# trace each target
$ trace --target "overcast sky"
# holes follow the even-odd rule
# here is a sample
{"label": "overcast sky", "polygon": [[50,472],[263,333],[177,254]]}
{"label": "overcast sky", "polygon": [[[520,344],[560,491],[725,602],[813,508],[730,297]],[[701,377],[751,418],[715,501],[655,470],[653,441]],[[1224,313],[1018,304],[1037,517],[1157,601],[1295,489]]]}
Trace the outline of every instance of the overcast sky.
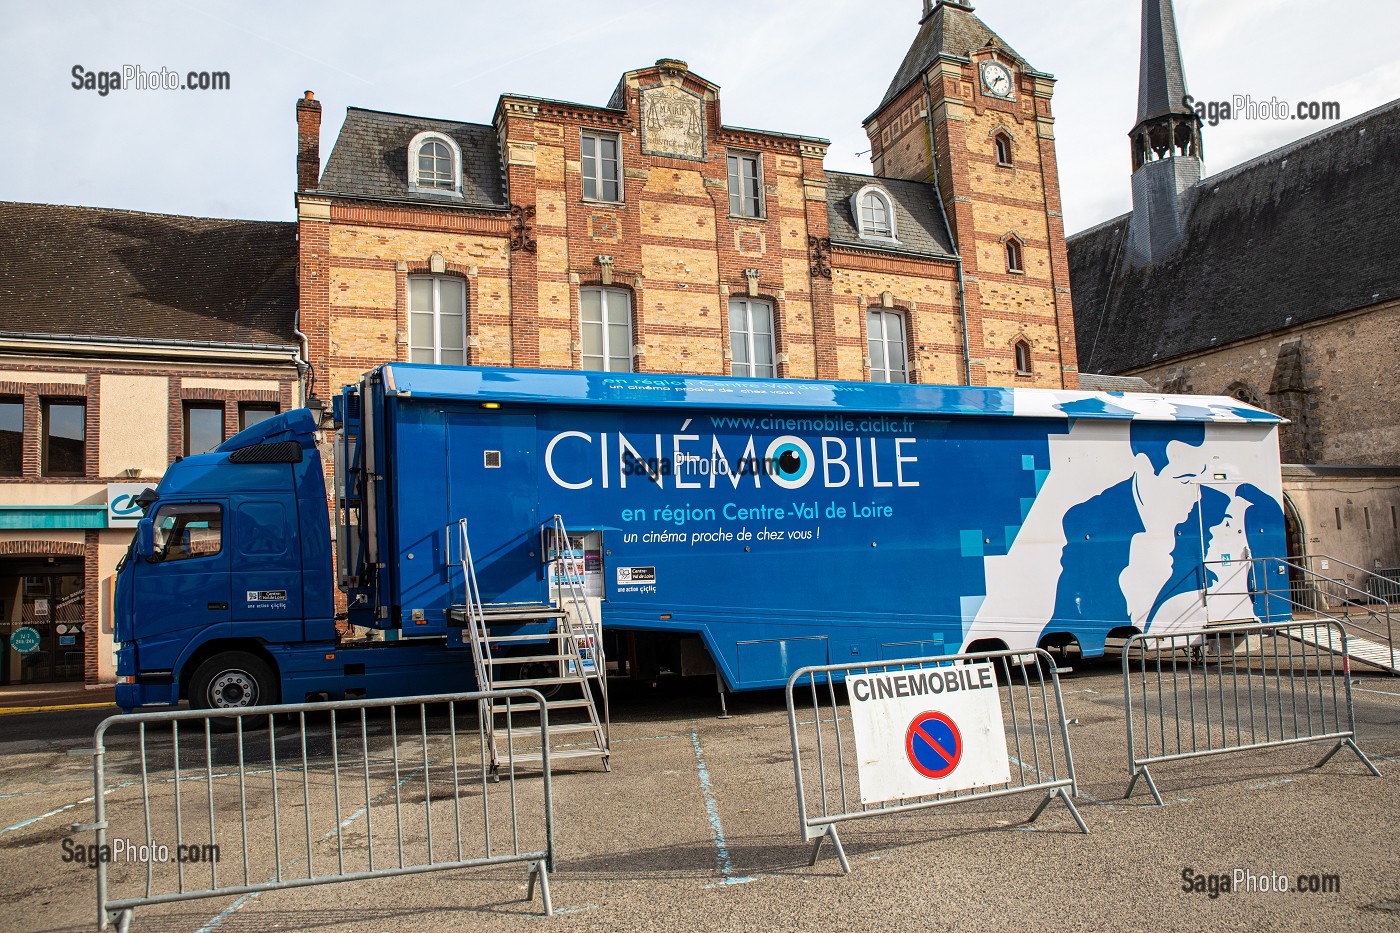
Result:
{"label": "overcast sky", "polygon": [[[348,105],[488,124],[502,91],[604,105],[622,72],[667,56],[685,59],[694,71],[721,86],[724,123],[830,138],[829,169],[870,171],[861,121],[877,105],[917,29],[923,0],[654,0],[396,3],[382,2],[0,2],[0,100],[7,114],[0,154],[0,199],[100,206],[224,217],[291,220],[295,169],[294,101],[308,88],[324,103],[322,157],[328,156]],[[1387,0],[1175,0],[1190,92],[1200,100],[1230,100],[1235,94],[1286,101],[1337,101],[1348,119],[1400,95],[1400,2]],[[1129,131],[1136,117],[1140,0],[975,0],[978,15],[1036,68],[1058,77],[1053,103],[1067,231],[1075,232],[1129,208]],[[1206,171],[1212,174],[1324,127],[1326,122],[1236,120],[1205,128]],[[228,71],[229,91],[123,91],[102,95],[72,88],[74,65],[96,72],[137,65],[144,69]]]}

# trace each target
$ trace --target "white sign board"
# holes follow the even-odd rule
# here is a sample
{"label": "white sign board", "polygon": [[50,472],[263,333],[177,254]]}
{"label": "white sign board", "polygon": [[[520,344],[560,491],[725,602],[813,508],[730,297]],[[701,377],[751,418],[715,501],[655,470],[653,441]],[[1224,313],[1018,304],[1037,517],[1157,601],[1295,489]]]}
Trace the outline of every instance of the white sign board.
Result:
{"label": "white sign board", "polygon": [[154,487],[155,481],[142,482],[112,483],[107,484],[107,527],[135,527],[143,516],[142,510],[136,505],[135,498],[146,489]]}
{"label": "white sign board", "polygon": [[985,663],[847,676],[847,684],[858,763],[861,800],[865,805],[1009,782],[1010,772],[1000,697],[993,665]]}

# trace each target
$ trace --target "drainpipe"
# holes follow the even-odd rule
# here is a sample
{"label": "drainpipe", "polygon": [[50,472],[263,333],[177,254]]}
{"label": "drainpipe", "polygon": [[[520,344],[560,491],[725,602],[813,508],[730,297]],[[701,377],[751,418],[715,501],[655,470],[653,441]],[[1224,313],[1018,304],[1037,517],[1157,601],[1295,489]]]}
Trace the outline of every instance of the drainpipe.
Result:
{"label": "drainpipe", "polygon": [[295,358],[298,370],[298,380],[301,392],[300,404],[303,408],[314,391],[315,372],[314,367],[309,361],[309,339],[299,328],[300,310],[299,305],[295,310],[294,315],[293,332],[298,341],[298,349]]}
{"label": "drainpipe", "polygon": [[[921,74],[924,89],[926,109],[925,117],[929,136],[932,180],[940,217],[951,238],[953,234],[938,187],[938,173],[936,161],[936,143],[932,120],[932,103],[930,82],[926,71]],[[972,378],[963,262],[955,242],[954,245],[954,258],[956,266],[958,289],[958,297],[964,357],[964,384],[972,386]]]}

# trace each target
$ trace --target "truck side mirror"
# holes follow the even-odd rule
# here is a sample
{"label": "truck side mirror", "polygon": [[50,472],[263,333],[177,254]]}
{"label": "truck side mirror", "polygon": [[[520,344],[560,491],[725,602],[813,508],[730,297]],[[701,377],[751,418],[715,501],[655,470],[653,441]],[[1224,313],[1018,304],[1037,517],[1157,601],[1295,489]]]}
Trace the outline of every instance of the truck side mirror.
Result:
{"label": "truck side mirror", "polygon": [[137,527],[135,547],[137,554],[149,562],[153,562],[158,559],[155,553],[153,538],[153,523],[149,517],[140,521]]}

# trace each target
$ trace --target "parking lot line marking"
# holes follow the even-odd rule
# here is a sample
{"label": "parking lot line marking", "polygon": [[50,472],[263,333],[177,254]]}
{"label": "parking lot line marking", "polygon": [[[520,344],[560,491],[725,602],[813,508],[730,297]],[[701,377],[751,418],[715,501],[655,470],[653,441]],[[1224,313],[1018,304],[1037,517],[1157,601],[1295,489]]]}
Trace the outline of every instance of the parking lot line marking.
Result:
{"label": "parking lot line marking", "polygon": [[1395,697],[1400,697],[1400,692],[1396,692],[1370,689],[1354,686],[1352,690],[1356,691]]}
{"label": "parking lot line marking", "polygon": [[89,709],[105,707],[115,707],[114,703],[110,702],[32,706],[10,707],[0,707],[0,715],[49,711],[57,711],[79,709]]}
{"label": "parking lot line marking", "polygon": [[716,865],[724,876],[723,880],[705,887],[712,887],[748,883],[758,879],[751,877],[736,877],[734,871],[719,812],[717,799],[698,735],[698,731],[692,730],[691,735],[699,780],[705,800],[705,806],[716,850]]}
{"label": "parking lot line marking", "polygon": [[[398,792],[406,783],[414,778],[424,770],[421,766],[405,776],[393,787],[376,796],[367,805],[356,810],[350,817],[338,824],[337,828],[325,834],[318,842],[324,843],[333,838],[341,831],[357,820],[369,808],[385,799],[392,793]],[[197,930],[196,933],[208,933],[221,925],[231,915],[247,903],[260,896],[260,892],[253,892],[240,896],[228,907],[213,917]],[[298,865],[302,858],[298,857],[287,863],[288,868]]]}

